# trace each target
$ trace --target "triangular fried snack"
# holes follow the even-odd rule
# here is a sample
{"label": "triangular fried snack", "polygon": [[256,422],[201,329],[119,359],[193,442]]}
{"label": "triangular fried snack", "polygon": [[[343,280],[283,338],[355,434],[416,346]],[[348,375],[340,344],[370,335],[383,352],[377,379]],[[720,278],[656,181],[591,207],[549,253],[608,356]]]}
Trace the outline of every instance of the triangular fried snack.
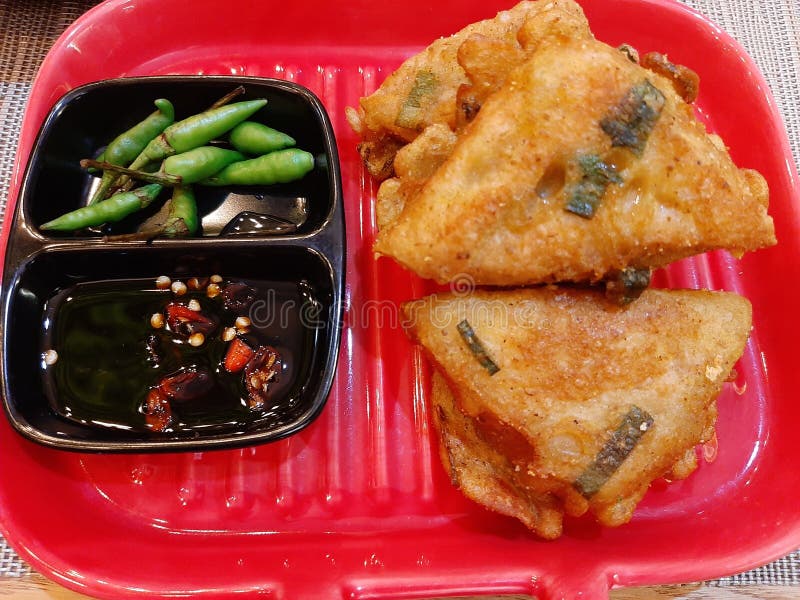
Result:
{"label": "triangular fried snack", "polygon": [[[381,181],[394,175],[393,161],[398,150],[432,125],[441,125],[454,129],[463,118],[464,102],[471,104],[475,100],[470,93],[463,98],[461,88],[471,88],[480,97],[484,91],[480,83],[487,83],[484,76],[476,86],[466,68],[458,62],[463,42],[473,36],[478,36],[491,45],[495,57],[490,61],[470,61],[468,55],[466,67],[476,69],[478,74],[487,75],[480,67],[492,67],[493,80],[498,78],[502,66],[516,51],[521,52],[517,39],[518,32],[529,17],[563,4],[566,0],[554,0],[543,2],[524,0],[508,10],[501,11],[493,18],[472,23],[453,35],[437,39],[421,52],[410,57],[397,69],[389,75],[375,92],[360,99],[358,108],[347,107],[345,111],[348,122],[361,139],[358,150],[370,174]],[[570,10],[583,14],[575,4]]]}
{"label": "triangular fried snack", "polygon": [[543,6],[538,2],[524,0],[508,10],[501,11],[493,18],[472,23],[453,35],[437,39],[421,52],[409,58],[388,77],[373,94],[360,99],[358,110],[349,110],[348,118],[355,131],[363,136],[392,135],[402,140],[409,141],[414,139],[418,133],[431,124],[455,124],[456,116],[455,98],[459,86],[467,82],[464,71],[456,60],[459,47],[469,36],[477,34],[496,40],[515,41],[517,33],[527,17],[541,10]]}
{"label": "triangular fried snack", "polygon": [[431,400],[441,439],[441,457],[454,483],[469,497],[492,510],[518,518],[541,537],[556,538],[562,533],[562,515],[580,516],[589,511],[602,525],[615,526],[627,522],[652,481],[665,475],[675,478],[686,477],[696,466],[694,447],[713,437],[717,396],[744,348],[751,325],[751,308],[747,299],[731,293],[702,291],[646,290],[636,302],[621,308],[596,290],[549,286],[538,288],[473,292],[470,296],[436,295],[405,304],[404,313],[409,334],[422,345],[437,369]]}
{"label": "triangular fried snack", "polygon": [[418,192],[402,202],[402,211],[379,232],[373,250],[393,258],[423,277],[446,283],[465,273],[480,285],[520,285],[561,281],[596,281],[626,268],[655,268],[684,257],[723,248],[737,255],[776,243],[768,210],[767,182],[755,171],[736,168],[720,138],[708,134],[670,80],[632,61],[627,54],[589,37],[575,38],[545,31],[542,38],[529,37],[535,48],[505,79],[505,83],[485,100],[478,114],[460,134],[452,152]]}

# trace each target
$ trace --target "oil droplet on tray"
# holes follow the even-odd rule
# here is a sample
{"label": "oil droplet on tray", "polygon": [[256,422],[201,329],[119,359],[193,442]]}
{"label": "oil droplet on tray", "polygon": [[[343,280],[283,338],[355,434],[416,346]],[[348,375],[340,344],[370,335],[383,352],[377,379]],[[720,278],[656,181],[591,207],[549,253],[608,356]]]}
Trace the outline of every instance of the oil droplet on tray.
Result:
{"label": "oil droplet on tray", "polygon": [[133,484],[138,485],[142,485],[145,481],[148,478],[152,475],[153,471],[152,467],[148,466],[143,466],[141,467],[135,467],[131,472],[131,480]]}
{"label": "oil droplet on tray", "polygon": [[382,568],[384,565],[381,559],[374,553],[365,559],[364,564],[365,567],[369,567]]}
{"label": "oil droplet on tray", "polygon": [[708,463],[712,463],[716,459],[718,451],[718,441],[716,432],[713,433],[712,439],[702,445],[702,453],[704,460]]}

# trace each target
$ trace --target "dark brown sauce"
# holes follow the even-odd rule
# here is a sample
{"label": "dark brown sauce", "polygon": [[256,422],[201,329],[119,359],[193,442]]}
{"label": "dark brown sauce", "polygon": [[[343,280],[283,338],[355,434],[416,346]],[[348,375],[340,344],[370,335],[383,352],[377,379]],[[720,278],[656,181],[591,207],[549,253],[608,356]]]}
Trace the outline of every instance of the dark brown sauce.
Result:
{"label": "dark brown sauce", "polygon": [[[298,402],[315,350],[317,330],[304,322],[304,315],[313,314],[317,301],[309,284],[235,279],[256,290],[256,300],[243,314],[251,319],[249,331],[241,336],[254,346],[269,345],[280,354],[280,373],[269,389],[268,402],[257,408],[250,407],[242,373],[228,373],[222,366],[229,343],[221,336],[225,327],[233,326],[238,313],[225,308],[222,294],[214,298],[207,297],[205,290],[190,290],[182,296],[156,288],[154,279],[123,280],[82,283],[61,292],[48,301],[45,311],[43,353],[51,349],[57,352],[59,360],[43,369],[44,388],[52,408],[64,418],[99,427],[140,431],[147,429],[143,407],[149,390],[166,377],[182,370],[197,369],[210,374],[212,381],[199,396],[186,401],[172,402],[173,420],[165,432],[241,431],[266,422],[276,426],[294,421],[305,408]],[[167,327],[155,328],[150,323],[151,314],[164,312],[170,302],[188,303],[192,299],[199,301],[202,312],[219,318],[219,326],[196,348]]]}

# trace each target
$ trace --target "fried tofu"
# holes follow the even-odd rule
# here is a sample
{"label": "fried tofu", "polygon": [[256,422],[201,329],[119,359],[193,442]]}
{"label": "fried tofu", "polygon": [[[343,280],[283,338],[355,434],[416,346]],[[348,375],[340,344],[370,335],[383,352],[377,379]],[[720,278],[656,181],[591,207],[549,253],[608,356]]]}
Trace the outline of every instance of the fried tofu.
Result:
{"label": "fried tofu", "polygon": [[[517,33],[527,57],[504,78],[504,83],[483,101],[475,118],[460,132],[450,155],[416,193],[403,198],[402,209],[385,221],[373,247],[377,253],[389,256],[419,275],[444,284],[465,273],[478,284],[508,286],[564,281],[598,281],[625,268],[656,268],[685,257],[724,248],[736,255],[775,244],[774,226],[768,214],[768,187],[756,171],[738,168],[717,136],[709,135],[675,87],[691,85],[684,72],[670,79],[631,60],[627,54],[596,40],[577,25],[580,19],[555,19],[546,11],[528,18]],[[649,60],[666,74],[670,63]]]}
{"label": "fried tofu", "polygon": [[479,35],[485,38],[515,44],[518,31],[528,16],[541,8],[541,3],[525,0],[508,10],[499,12],[496,17],[471,24],[453,35],[435,41],[423,51],[409,58],[382,83],[378,90],[360,100],[358,108],[347,107],[346,116],[351,127],[361,138],[359,151],[370,174],[380,181],[392,176],[392,161],[395,153],[405,144],[413,140],[429,126],[439,124],[454,129],[457,117],[456,97],[459,87],[470,82],[457,59],[459,49],[464,41],[472,35]]}
{"label": "fried tofu", "polygon": [[422,187],[451,153],[457,139],[456,134],[444,124],[435,124],[428,127],[413,141],[401,148],[396,154],[394,165],[396,176],[382,182],[378,190],[376,201],[376,217],[378,229],[382,229],[390,224],[400,215],[407,199],[417,194]]}
{"label": "fried tofu", "polygon": [[410,302],[403,307],[409,335],[421,345],[436,367],[431,398],[435,423],[440,435],[442,460],[455,485],[473,500],[497,512],[518,518],[541,537],[553,539],[561,534],[563,515],[579,516],[589,512],[603,525],[616,526],[627,522],[652,481],[664,475],[686,477],[695,467],[693,447],[712,438],[716,416],[716,399],[746,343],[752,323],[749,301],[730,292],[646,290],[638,300],[626,307],[616,306],[595,289],[548,286],[530,289],[477,291],[468,296],[441,294]]}

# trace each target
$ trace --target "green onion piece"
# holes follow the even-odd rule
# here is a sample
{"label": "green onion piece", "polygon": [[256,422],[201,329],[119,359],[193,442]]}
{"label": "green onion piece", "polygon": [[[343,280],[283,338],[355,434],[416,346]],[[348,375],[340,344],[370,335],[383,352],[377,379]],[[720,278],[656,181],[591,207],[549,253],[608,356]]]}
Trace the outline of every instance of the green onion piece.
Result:
{"label": "green onion piece", "polygon": [[433,96],[438,83],[436,75],[430,71],[426,70],[417,71],[414,82],[410,91],[395,120],[395,126],[411,129],[418,129],[422,124],[423,119],[422,108],[425,98]]}
{"label": "green onion piece", "polygon": [[565,207],[566,210],[582,217],[589,219],[593,217],[608,186],[612,183],[622,184],[622,179],[611,164],[605,163],[598,155],[582,155],[577,158],[582,174],[581,180],[572,187],[568,202]]}
{"label": "green onion piece", "polygon": [[655,125],[665,104],[665,98],[662,92],[646,80],[631,89],[617,106],[613,107],[600,123],[602,130],[611,138],[612,146],[629,148],[636,156],[642,156],[647,140]]}
{"label": "green onion piece", "polygon": [[601,488],[618,469],[644,435],[654,423],[653,417],[643,410],[636,406],[632,406],[610,438],[606,442],[594,461],[578,478],[573,484],[577,491],[588,499],[598,492]]}
{"label": "green onion piece", "polygon": [[651,278],[651,272],[649,268],[639,269],[628,267],[620,271],[605,281],[605,293],[607,298],[621,305],[626,305],[632,302],[639,297],[644,290],[649,286]]}
{"label": "green onion piece", "polygon": [[458,331],[466,343],[469,349],[481,365],[488,371],[489,375],[495,375],[500,369],[496,363],[489,357],[485,349],[466,319],[460,322],[457,326]]}

